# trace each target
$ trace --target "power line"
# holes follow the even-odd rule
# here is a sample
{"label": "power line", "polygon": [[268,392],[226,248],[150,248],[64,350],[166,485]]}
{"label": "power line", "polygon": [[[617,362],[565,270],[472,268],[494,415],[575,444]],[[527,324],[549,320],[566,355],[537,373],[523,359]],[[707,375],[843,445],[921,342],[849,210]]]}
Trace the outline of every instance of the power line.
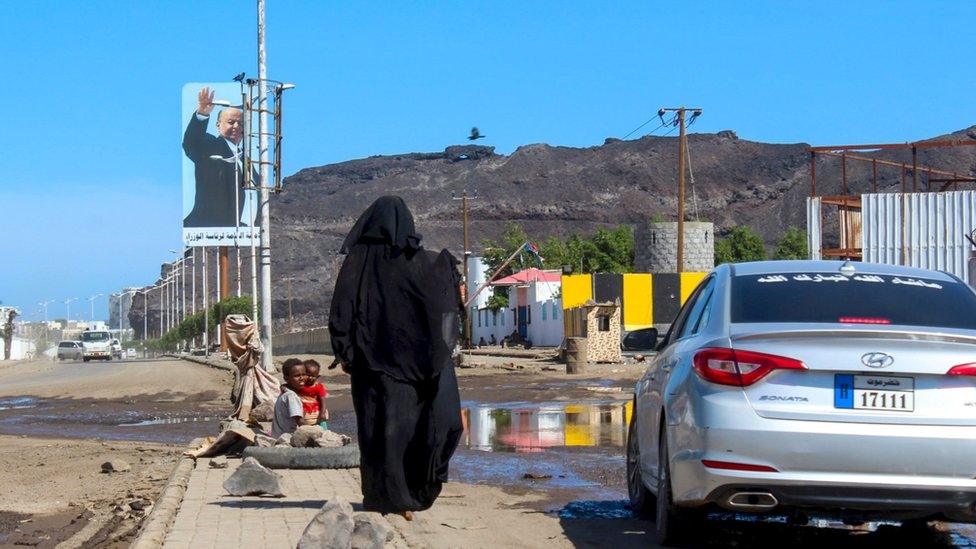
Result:
{"label": "power line", "polygon": [[[638,131],[656,118],[659,118],[655,116],[645,122],[630,132],[621,139],[625,140]],[[647,133],[651,134],[659,129],[665,125],[665,122],[662,120],[661,124],[649,132]]]}
{"label": "power line", "polygon": [[[686,142],[685,150],[692,194],[692,202],[696,221],[700,221],[699,211],[697,197],[695,186],[695,180],[693,172],[690,151],[690,147]],[[693,117],[692,120],[693,121],[698,117]]]}

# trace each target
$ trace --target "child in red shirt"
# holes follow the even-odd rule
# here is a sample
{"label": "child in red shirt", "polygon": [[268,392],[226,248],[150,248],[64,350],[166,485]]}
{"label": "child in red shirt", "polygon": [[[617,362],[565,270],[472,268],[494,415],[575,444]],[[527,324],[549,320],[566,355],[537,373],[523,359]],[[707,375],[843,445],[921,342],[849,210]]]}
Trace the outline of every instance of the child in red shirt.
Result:
{"label": "child in red shirt", "polygon": [[328,393],[323,384],[318,381],[321,366],[317,361],[310,359],[303,362],[306,372],[304,385],[297,393],[302,402],[304,415],[302,425],[319,425],[324,429],[328,429],[327,422],[329,415],[325,402]]}

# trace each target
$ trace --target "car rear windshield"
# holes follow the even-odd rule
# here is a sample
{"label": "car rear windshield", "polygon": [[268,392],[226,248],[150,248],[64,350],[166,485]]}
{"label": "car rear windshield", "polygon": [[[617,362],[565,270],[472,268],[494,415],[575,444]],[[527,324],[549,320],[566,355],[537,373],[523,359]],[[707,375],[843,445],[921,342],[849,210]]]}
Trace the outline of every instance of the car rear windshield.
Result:
{"label": "car rear windshield", "polygon": [[71,348],[75,346],[74,343],[68,342],[63,342],[59,343],[59,348]]}
{"label": "car rear windshield", "polygon": [[957,282],[904,276],[859,274],[849,277],[836,273],[798,273],[734,276],[732,282],[731,322],[736,323],[810,323],[885,324],[967,329],[976,329],[976,295],[965,285]]}

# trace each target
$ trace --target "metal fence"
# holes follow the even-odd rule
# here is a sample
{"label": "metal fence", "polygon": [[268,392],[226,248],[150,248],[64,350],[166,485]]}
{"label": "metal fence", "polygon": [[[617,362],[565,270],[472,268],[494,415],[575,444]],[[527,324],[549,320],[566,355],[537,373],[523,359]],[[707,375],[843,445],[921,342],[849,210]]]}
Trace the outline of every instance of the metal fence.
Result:
{"label": "metal fence", "polygon": [[[863,260],[867,262],[910,266],[948,272],[964,280],[969,280],[969,260],[973,247],[966,238],[976,229],[976,191],[953,191],[917,193],[870,193],[861,195],[863,234],[862,242]],[[808,239],[812,259],[819,259],[820,241],[822,218],[820,214],[821,204],[820,198],[807,198]]]}

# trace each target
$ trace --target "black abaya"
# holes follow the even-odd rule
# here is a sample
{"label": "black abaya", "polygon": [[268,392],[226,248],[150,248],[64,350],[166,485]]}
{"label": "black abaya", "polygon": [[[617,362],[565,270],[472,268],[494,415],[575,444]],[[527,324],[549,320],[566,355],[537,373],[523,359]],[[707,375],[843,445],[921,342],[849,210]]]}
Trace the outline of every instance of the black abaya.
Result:
{"label": "black abaya", "polygon": [[459,397],[451,354],[458,339],[460,300],[456,261],[446,250],[438,254],[421,249],[411,216],[401,198],[384,196],[362,214],[342,247],[348,254],[339,274],[333,298],[329,325],[334,353],[348,367],[352,380],[352,394],[357,420],[365,508],[386,513],[421,510],[431,507],[448,475],[448,463],[460,439],[462,429]]}

